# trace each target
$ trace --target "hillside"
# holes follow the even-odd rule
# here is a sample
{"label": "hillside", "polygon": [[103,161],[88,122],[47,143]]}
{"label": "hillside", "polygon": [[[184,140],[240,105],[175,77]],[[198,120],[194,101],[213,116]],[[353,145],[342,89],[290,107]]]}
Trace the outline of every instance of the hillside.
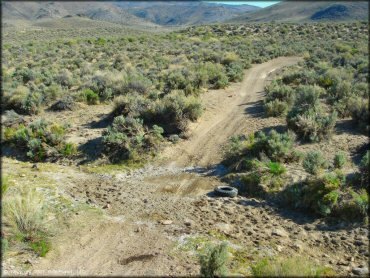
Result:
{"label": "hillside", "polygon": [[118,7],[113,2],[96,2],[92,3],[86,2],[9,2],[3,2],[2,11],[4,22],[11,23],[17,20],[27,21],[31,24],[40,20],[57,19],[74,16],[86,17],[90,19],[114,23],[131,26],[138,26],[153,27],[156,25],[130,14],[123,9]]}
{"label": "hillside", "polygon": [[133,15],[138,17],[160,25],[191,25],[218,22],[222,22],[239,15],[256,11],[260,9],[259,7],[248,5],[230,5],[200,2],[156,2],[153,3],[149,2],[121,2],[116,4],[123,8]]}
{"label": "hillside", "polygon": [[285,2],[285,1],[251,13],[247,13],[229,20],[230,23],[255,22],[266,22],[270,21],[287,22],[301,22],[324,21],[326,20],[335,21],[368,20],[368,6],[367,2],[321,2],[317,1],[303,2],[291,2],[293,1]]}
{"label": "hillside", "polygon": [[260,8],[249,5],[241,5],[237,6],[202,2],[129,2],[68,2],[12,2],[8,1],[3,3],[4,24],[17,25],[13,22],[18,21],[28,22],[32,24],[40,20],[55,19],[74,16],[85,17],[93,20],[104,21],[129,26],[158,27],[158,25],[172,26],[177,25],[188,25],[208,23],[221,22],[239,15],[249,12],[258,10]]}

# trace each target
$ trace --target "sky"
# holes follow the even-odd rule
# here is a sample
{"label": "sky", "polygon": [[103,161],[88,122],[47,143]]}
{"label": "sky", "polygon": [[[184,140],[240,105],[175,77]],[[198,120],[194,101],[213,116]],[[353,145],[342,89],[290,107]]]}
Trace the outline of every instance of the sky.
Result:
{"label": "sky", "polygon": [[237,2],[229,1],[225,2],[221,1],[211,1],[213,2],[225,4],[236,5],[247,4],[256,6],[261,7],[266,7],[277,3],[280,1],[245,1]]}

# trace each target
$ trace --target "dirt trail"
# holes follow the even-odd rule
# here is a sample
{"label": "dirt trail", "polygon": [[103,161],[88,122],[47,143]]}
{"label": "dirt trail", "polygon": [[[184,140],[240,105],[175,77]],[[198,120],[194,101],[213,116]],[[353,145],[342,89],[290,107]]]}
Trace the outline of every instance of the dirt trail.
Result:
{"label": "dirt trail", "polygon": [[[254,66],[246,72],[243,82],[233,84],[225,90],[212,90],[202,96],[206,110],[199,122],[191,124],[189,139],[168,147],[156,163],[134,171],[115,174],[94,174],[81,171],[78,167],[70,166],[59,172],[52,171],[42,173],[52,179],[75,199],[105,209],[104,217],[94,218],[82,211],[74,217],[73,224],[53,240],[53,250],[47,254],[46,258],[39,258],[28,273],[34,275],[146,275],[167,276],[173,274],[181,276],[199,275],[199,266],[194,256],[186,252],[178,252],[174,247],[187,236],[205,235],[216,230],[224,235],[235,244],[242,246],[251,254],[255,252],[289,257],[301,252],[320,264],[333,267],[342,275],[349,275],[351,267],[365,266],[368,254],[367,245],[367,227],[347,228],[340,226],[329,226],[320,220],[294,212],[281,210],[269,203],[239,196],[233,199],[209,197],[205,194],[220,184],[217,172],[222,156],[222,148],[230,136],[242,133],[248,133],[282,124],[279,119],[261,117],[263,113],[261,102],[264,86],[270,73],[283,67],[298,63],[299,57],[282,57]],[[17,165],[7,162],[8,167],[13,170]]]}
{"label": "dirt trail", "polygon": [[203,95],[202,97],[206,110],[200,121],[190,126],[191,134],[189,139],[180,143],[174,148],[170,148],[166,150],[164,156],[168,163],[174,163],[179,166],[198,166],[205,167],[219,163],[222,157],[221,147],[226,143],[229,137],[239,134],[247,128],[253,132],[256,125],[256,114],[260,112],[258,105],[263,96],[263,90],[266,83],[266,79],[269,74],[280,68],[296,64],[302,58],[294,57],[281,57],[268,62],[256,65],[246,71],[242,82],[231,86],[225,90],[212,90]]}
{"label": "dirt trail", "polygon": [[[33,267],[32,274],[59,275],[104,275],[166,275],[173,273],[180,275],[195,275],[199,273],[198,266],[189,259],[184,261],[169,255],[173,247],[173,240],[185,234],[203,233],[216,224],[233,226],[238,229],[242,242],[247,239],[244,231],[240,230],[251,219],[242,213],[246,207],[237,203],[244,198],[239,197],[229,204],[231,210],[241,211],[235,214],[236,220],[231,224],[226,224],[232,220],[230,216],[226,216],[223,210],[213,210],[212,198],[203,195],[221,182],[216,176],[210,174],[207,167],[217,165],[222,159],[222,147],[230,136],[246,132],[253,132],[267,126],[265,121],[257,117],[261,111],[260,103],[267,76],[276,70],[296,63],[301,59],[296,57],[282,57],[257,65],[246,71],[243,82],[233,84],[225,90],[211,90],[202,96],[206,110],[200,121],[191,125],[189,139],[166,149],[156,165],[151,165],[133,172],[118,174],[114,176],[86,174],[85,178],[77,175],[76,183],[62,184],[74,198],[103,207],[109,204],[107,219],[94,222],[88,219],[82,220],[83,224],[59,237],[55,250]],[[262,213],[270,214],[265,207],[257,205],[253,213],[258,219]],[[270,243],[270,226],[257,229],[265,231],[266,243]],[[278,215],[262,225],[268,225],[281,221]],[[187,219],[192,219],[192,226],[184,225]],[[169,225],[160,222],[164,220],[171,220]],[[201,207],[197,206],[199,199],[204,203]],[[70,177],[74,176],[73,171],[65,174]],[[294,224],[294,229],[298,229],[298,225]],[[222,206],[220,199],[217,204]]]}

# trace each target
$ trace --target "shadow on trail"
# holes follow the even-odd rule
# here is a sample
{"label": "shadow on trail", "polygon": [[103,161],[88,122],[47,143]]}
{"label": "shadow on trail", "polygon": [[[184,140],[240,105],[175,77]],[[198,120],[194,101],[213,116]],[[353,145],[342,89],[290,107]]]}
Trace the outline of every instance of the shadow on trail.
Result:
{"label": "shadow on trail", "polygon": [[221,177],[228,173],[228,172],[227,168],[223,165],[222,164],[218,164],[208,167],[193,167],[185,169],[184,172],[189,173],[195,173],[199,174],[203,176],[208,176]]}
{"label": "shadow on trail", "polygon": [[335,129],[338,134],[344,134],[361,135],[363,134],[357,126],[357,125],[353,119],[341,119],[336,122]]}
{"label": "shadow on trail", "polygon": [[283,133],[287,131],[287,127],[284,125],[278,125],[274,126],[271,126],[265,127],[259,130],[267,134],[268,133],[272,130],[275,130],[280,133]]}
{"label": "shadow on trail", "polygon": [[254,118],[263,118],[265,117],[263,105],[263,101],[261,100],[253,102],[247,103],[246,102],[247,107],[245,109],[245,114],[246,114]]}
{"label": "shadow on trail", "polygon": [[93,121],[84,125],[86,127],[94,129],[105,128],[107,128],[113,121],[114,117],[110,114],[106,115],[107,114],[101,114],[101,119],[100,117],[99,121]]}
{"label": "shadow on trail", "polygon": [[79,165],[91,162],[96,160],[101,157],[102,152],[103,150],[102,137],[98,137],[90,140],[83,144],[78,147],[78,149],[84,156],[86,158],[78,163]]}

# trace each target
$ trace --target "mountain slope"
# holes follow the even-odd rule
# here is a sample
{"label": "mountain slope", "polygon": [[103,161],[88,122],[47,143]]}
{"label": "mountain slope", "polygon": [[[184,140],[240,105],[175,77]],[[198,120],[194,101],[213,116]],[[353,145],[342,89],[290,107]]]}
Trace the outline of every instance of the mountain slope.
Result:
{"label": "mountain slope", "polygon": [[56,19],[78,15],[81,16],[96,20],[104,21],[126,25],[157,26],[154,24],[137,17],[127,12],[123,9],[118,7],[115,2],[45,2],[9,2],[2,2],[2,12],[4,21],[21,20],[36,21],[46,19]]}
{"label": "mountain slope", "polygon": [[270,21],[287,22],[303,22],[322,21],[326,20],[335,21],[362,20],[368,20],[368,3],[363,1],[353,2],[331,2],[329,1],[325,2],[313,1],[299,2],[285,1],[251,13],[249,13],[227,20],[231,23],[256,22],[266,22]]}
{"label": "mountain slope", "polygon": [[45,19],[55,19],[74,16],[77,15],[87,17],[94,20],[99,20],[129,26],[135,25],[149,26],[151,27],[159,25],[189,25],[218,22],[222,22],[235,16],[260,9],[261,8],[249,5],[230,5],[193,1],[174,2],[168,1],[142,1],[134,2],[136,1],[83,2],[74,1],[64,2],[19,1],[15,2],[8,1],[3,3],[2,8],[2,12],[5,22],[17,20],[35,21]]}
{"label": "mountain slope", "polygon": [[189,2],[164,2],[166,1],[158,2],[142,2],[117,2],[117,5],[123,8],[132,14],[136,16],[160,25],[189,25],[209,23],[218,22],[222,22],[241,14],[259,10],[261,8],[250,5],[230,5],[202,2],[197,1]]}

